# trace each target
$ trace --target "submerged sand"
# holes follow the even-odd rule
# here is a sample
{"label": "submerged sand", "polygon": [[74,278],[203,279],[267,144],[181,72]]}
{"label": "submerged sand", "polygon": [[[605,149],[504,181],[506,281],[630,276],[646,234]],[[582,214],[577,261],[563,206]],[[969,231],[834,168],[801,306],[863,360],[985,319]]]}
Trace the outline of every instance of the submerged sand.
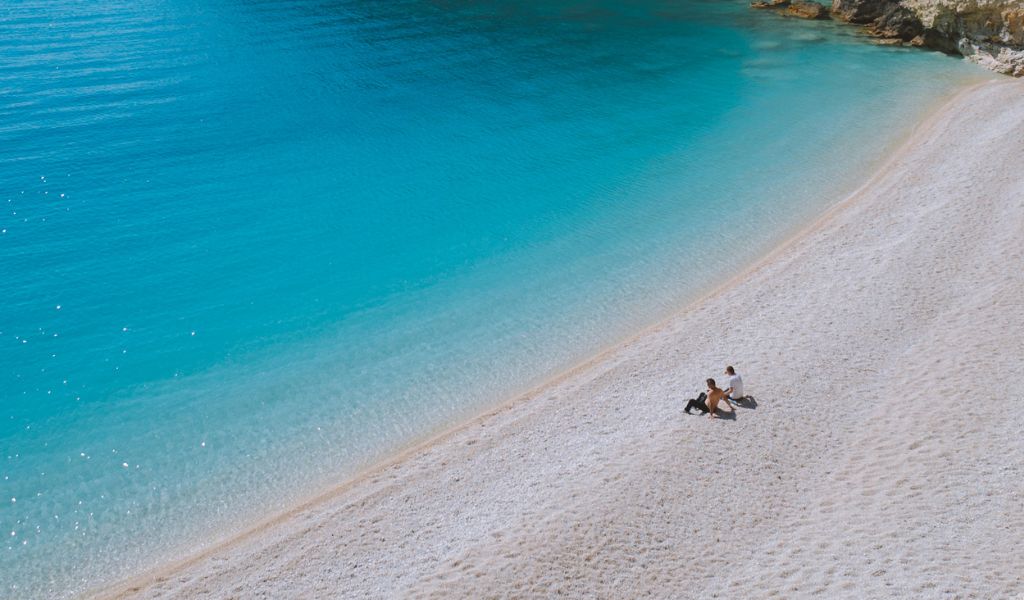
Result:
{"label": "submerged sand", "polygon": [[[226,545],[105,594],[145,598],[503,597],[700,598],[828,597],[1013,598],[1024,596],[1024,159],[1024,83],[998,81],[963,93],[919,129],[905,149],[863,189],[752,270],[657,328],[573,371],[547,387],[450,432],[312,503]],[[705,376],[720,376],[725,364],[736,364],[757,404],[738,409],[734,419],[715,420],[682,414],[683,401],[697,392]]]}

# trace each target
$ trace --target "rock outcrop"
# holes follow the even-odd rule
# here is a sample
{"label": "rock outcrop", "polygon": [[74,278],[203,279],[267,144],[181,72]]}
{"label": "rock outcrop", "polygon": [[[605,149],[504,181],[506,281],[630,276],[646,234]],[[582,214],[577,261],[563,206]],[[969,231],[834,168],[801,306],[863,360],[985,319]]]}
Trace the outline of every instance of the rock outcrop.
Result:
{"label": "rock outcrop", "polygon": [[892,4],[891,0],[833,0],[831,11],[833,15],[836,19],[846,21],[851,23],[866,24],[872,23],[880,17],[888,6]]}
{"label": "rock outcrop", "polygon": [[752,8],[769,9],[778,14],[813,19],[829,18],[829,13],[837,20],[864,25],[867,32],[879,44],[905,44],[933,49],[952,54],[959,54],[994,71],[1024,78],[1024,0],[832,0],[831,12],[817,2],[805,0],[756,0],[751,3]]}
{"label": "rock outcrop", "polygon": [[821,3],[808,0],[756,0],[751,3],[751,7],[757,9],[775,9],[781,15],[809,19],[829,19],[830,15],[829,10]]}
{"label": "rock outcrop", "polygon": [[829,11],[825,6],[817,2],[804,0],[793,0],[786,9],[784,15],[808,19],[826,19],[830,18]]}
{"label": "rock outcrop", "polygon": [[915,12],[899,3],[893,3],[885,8],[881,14],[871,23],[871,30],[878,37],[903,41],[911,41],[924,34],[924,26]]}
{"label": "rock outcrop", "polygon": [[963,55],[969,59],[995,71],[1020,77],[1024,75],[1024,0],[833,0],[832,15],[839,20],[866,25],[869,34],[889,43],[905,43]]}

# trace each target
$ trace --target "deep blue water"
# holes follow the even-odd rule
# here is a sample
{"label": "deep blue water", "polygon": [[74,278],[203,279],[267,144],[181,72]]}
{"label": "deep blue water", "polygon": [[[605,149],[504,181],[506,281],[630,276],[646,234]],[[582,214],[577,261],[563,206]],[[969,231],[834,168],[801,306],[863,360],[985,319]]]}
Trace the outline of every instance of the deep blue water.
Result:
{"label": "deep blue water", "polygon": [[196,548],[258,516],[278,511],[411,440],[526,389],[667,314],[730,275],[852,189],[937,101],[982,73],[942,55],[872,46],[842,25],[785,20],[748,10],[745,0],[482,2],[358,1],[18,0],[0,5],[0,358],[0,597],[54,597],[74,594]]}

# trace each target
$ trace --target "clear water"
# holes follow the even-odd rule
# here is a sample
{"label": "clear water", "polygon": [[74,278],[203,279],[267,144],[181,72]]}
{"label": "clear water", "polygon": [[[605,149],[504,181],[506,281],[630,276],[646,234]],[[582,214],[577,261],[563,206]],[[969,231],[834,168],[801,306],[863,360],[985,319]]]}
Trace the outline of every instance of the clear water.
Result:
{"label": "clear water", "polygon": [[785,20],[748,10],[746,0],[394,2],[365,1],[21,0],[0,6],[0,346],[0,597],[58,597],[74,594],[188,551],[344,478],[381,454],[521,391],[662,317],[741,267],[854,187],[922,114],[981,71],[940,55],[870,46],[842,25]]}

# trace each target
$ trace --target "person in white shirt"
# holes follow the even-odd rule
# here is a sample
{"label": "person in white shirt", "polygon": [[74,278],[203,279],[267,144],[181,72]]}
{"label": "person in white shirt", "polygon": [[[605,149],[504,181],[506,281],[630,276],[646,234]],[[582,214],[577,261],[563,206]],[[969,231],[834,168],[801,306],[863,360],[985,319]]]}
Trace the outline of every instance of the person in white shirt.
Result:
{"label": "person in white shirt", "polygon": [[737,402],[745,399],[743,388],[743,382],[741,376],[735,372],[734,366],[727,366],[725,370],[725,374],[727,377],[727,387],[725,391],[727,398],[734,402]]}

